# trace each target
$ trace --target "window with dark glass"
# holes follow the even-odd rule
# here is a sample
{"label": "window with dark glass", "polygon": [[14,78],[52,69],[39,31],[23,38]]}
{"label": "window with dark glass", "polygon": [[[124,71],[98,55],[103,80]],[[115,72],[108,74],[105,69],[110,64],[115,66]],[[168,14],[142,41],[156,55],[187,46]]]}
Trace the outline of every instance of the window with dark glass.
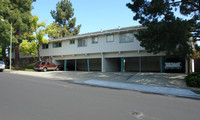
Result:
{"label": "window with dark glass", "polygon": [[70,40],[70,44],[75,44],[75,40]]}
{"label": "window with dark glass", "polygon": [[97,44],[98,42],[98,37],[92,37],[92,44]]}
{"label": "window with dark glass", "polygon": [[57,48],[62,47],[62,43],[60,42],[54,42],[53,44],[53,48]]}
{"label": "window with dark glass", "polygon": [[86,39],[79,39],[78,42],[78,47],[83,47],[87,46],[86,41]]}
{"label": "window with dark glass", "polygon": [[42,47],[42,49],[48,49],[48,44],[43,44]]}

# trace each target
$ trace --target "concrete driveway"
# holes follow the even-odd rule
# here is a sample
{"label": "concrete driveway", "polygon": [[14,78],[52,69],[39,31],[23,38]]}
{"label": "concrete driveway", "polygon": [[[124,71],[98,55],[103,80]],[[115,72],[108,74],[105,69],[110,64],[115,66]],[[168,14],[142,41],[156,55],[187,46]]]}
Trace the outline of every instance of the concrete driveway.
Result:
{"label": "concrete driveway", "polygon": [[10,73],[15,74],[27,75],[30,76],[47,78],[53,80],[70,80],[74,81],[74,80],[83,82],[89,80],[98,80],[115,82],[128,83],[140,84],[145,85],[162,86],[167,87],[186,88],[187,88],[185,83],[184,78],[186,74],[178,73],[144,73],[126,72],[122,72],[124,73],[118,72],[108,72],[104,73],[100,72],[82,72],[62,71],[57,71],[39,72],[35,72],[17,71],[13,71]]}

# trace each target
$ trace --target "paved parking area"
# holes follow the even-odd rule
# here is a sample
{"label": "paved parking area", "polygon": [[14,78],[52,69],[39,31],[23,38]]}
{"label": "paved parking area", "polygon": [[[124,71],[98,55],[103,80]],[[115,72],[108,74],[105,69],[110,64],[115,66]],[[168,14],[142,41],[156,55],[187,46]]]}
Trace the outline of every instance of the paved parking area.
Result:
{"label": "paved parking area", "polygon": [[200,95],[196,94],[189,89],[188,90],[184,80],[185,74],[171,73],[139,73],[129,72],[131,73],[126,72],[120,73],[122,72],[108,72],[104,73],[100,72],[80,72],[60,71],[36,72],[16,71],[12,71],[11,74],[16,74],[32,76],[40,78],[41,77],[46,78],[50,80],[57,80],[66,82],[67,81],[73,81],[74,83],[92,85],[113,88],[132,90],[140,91],[144,92],[160,94],[176,96],[191,98],[200,99]]}
{"label": "paved parking area", "polygon": [[137,74],[130,78],[128,81],[133,83],[135,84],[150,85],[157,86],[170,87],[183,88],[187,88],[184,78],[185,78],[186,74],[180,73],[137,73]]}
{"label": "paved parking area", "polygon": [[57,71],[39,72],[35,72],[17,71],[13,71],[10,73],[15,74],[19,74],[32,76],[37,77],[42,77],[47,78],[53,80],[73,80],[80,81],[95,80],[108,81],[112,82],[129,83],[147,85],[160,86],[167,87],[186,88],[187,88],[184,80],[185,74],[179,73],[144,73],[126,72],[122,72],[124,73],[118,72],[108,72],[104,73],[100,72],[82,72],[62,71]]}

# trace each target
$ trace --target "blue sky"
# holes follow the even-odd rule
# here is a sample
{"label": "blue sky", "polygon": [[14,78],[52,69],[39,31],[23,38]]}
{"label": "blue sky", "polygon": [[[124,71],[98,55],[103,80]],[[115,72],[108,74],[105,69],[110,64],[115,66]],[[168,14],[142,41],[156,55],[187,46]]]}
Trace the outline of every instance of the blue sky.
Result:
{"label": "blue sky", "polygon": [[[100,31],[102,28],[102,30],[106,30],[114,28],[118,28],[118,26],[122,27],[126,27],[138,25],[140,24],[137,21],[133,21],[133,14],[131,10],[127,7],[126,8],[126,3],[130,2],[132,0],[70,0],[72,3],[74,10],[74,16],[77,19],[76,24],[77,25],[81,24],[82,26],[80,30],[80,34],[84,33]],[[39,17],[39,22],[44,21],[48,24],[47,25],[52,23],[54,20],[51,15],[50,12],[52,10],[56,10],[56,5],[60,0],[35,0],[37,1],[33,3],[34,10],[33,8],[32,13],[34,15],[38,15]]]}

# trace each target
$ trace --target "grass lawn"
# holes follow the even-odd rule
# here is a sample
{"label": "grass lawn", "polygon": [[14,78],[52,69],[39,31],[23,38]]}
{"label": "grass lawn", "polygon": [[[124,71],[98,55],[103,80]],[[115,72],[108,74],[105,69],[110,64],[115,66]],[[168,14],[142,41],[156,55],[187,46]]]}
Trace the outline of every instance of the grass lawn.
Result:
{"label": "grass lawn", "polygon": [[25,69],[25,71],[35,71],[32,69]]}

